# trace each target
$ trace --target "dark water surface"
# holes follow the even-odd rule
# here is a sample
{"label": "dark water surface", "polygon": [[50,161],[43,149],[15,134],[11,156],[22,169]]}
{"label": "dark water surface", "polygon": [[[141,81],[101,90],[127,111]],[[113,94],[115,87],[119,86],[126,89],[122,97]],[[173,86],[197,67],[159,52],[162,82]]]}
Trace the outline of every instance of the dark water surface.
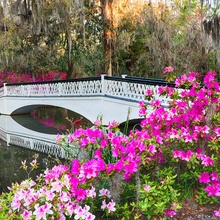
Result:
{"label": "dark water surface", "polygon": [[21,168],[22,164],[21,161],[22,161],[26,160],[26,164],[29,166],[28,171],[30,170],[30,162],[32,162],[36,157],[38,164],[39,162],[39,168],[31,172],[30,176],[34,179],[38,175],[43,172],[46,168],[50,168],[57,164],[57,162],[56,158],[53,158],[45,154],[36,152],[28,149],[14,146],[7,146],[6,143],[1,140],[0,141],[0,193],[5,192],[3,191],[8,191],[7,187],[13,185],[11,184],[16,182],[20,183],[23,179],[24,180],[28,178],[28,174],[25,170]]}

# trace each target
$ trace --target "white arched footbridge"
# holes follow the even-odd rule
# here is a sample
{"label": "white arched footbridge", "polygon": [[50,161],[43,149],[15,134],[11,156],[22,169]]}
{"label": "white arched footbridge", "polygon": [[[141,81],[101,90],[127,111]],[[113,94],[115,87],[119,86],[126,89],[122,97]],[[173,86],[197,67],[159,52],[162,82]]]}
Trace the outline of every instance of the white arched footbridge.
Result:
{"label": "white arched footbridge", "polygon": [[161,85],[171,85],[162,80],[155,80],[122,76],[124,77],[109,77],[102,73],[100,77],[93,77],[76,79],[72,79],[61,81],[35,82],[31,83],[7,84],[5,83],[0,89],[0,114],[5,115],[12,115],[28,113],[35,108],[42,105],[48,105],[65,108],[75,112],[83,116],[92,122],[96,121],[98,117],[102,117],[102,121],[105,126],[109,122],[114,120],[120,123],[125,122],[129,111],[129,120],[135,119],[139,118],[139,102],[143,100],[146,89],[150,89],[154,91],[155,99],[160,99],[163,105],[168,105],[169,100],[165,98],[162,101],[157,94],[157,87]]}

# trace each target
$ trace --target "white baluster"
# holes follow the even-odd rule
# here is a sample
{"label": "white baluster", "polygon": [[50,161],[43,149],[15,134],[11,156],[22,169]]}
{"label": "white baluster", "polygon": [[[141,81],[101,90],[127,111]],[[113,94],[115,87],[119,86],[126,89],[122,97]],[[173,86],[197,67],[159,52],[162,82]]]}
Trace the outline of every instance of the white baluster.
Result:
{"label": "white baluster", "polygon": [[108,74],[105,73],[101,73],[101,79],[102,93],[101,91],[102,95],[105,95],[106,93],[106,82],[104,77]]}
{"label": "white baluster", "polygon": [[[122,97],[127,97],[127,84],[129,83],[125,82],[122,82],[122,89],[123,89],[122,93]],[[125,79],[127,75],[127,73],[123,73],[122,72],[121,77]]]}
{"label": "white baluster", "polygon": [[[58,95],[61,96],[62,96],[62,85],[59,81],[58,86]],[[64,88],[66,88],[65,86]]]}

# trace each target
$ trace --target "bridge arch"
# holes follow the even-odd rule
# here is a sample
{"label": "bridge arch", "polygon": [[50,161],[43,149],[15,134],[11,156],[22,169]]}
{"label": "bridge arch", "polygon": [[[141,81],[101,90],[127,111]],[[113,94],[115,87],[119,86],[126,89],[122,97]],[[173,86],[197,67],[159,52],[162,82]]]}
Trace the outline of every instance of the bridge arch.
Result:
{"label": "bridge arch", "polygon": [[34,110],[40,107],[45,106],[58,108],[65,109],[74,113],[79,114],[77,115],[81,116],[87,120],[92,123],[95,123],[91,121],[87,118],[87,117],[83,115],[79,112],[77,112],[70,108],[66,108],[62,106],[58,105],[53,105],[49,104],[45,105],[40,105],[40,104],[38,105],[29,105],[21,107],[15,110],[11,113],[12,117],[14,115],[18,115],[29,114]]}

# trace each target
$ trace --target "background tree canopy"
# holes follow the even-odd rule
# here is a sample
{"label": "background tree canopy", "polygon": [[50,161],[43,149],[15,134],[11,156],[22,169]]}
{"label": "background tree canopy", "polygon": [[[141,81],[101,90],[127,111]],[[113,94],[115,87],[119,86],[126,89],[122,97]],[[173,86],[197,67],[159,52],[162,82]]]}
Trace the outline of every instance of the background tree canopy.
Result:
{"label": "background tree canopy", "polygon": [[173,65],[178,76],[191,71],[197,71],[204,74],[210,69],[219,71],[219,26],[218,5],[210,8],[207,3],[196,0],[178,0],[168,4],[162,2],[141,0],[137,1],[123,0],[9,0],[1,0],[0,17],[0,66],[12,71],[25,73],[29,72],[36,73],[48,71],[57,71],[66,72],[69,77],[95,76],[101,72],[106,72],[110,75],[120,75],[123,71],[133,76],[162,78],[162,71],[165,66]]}

